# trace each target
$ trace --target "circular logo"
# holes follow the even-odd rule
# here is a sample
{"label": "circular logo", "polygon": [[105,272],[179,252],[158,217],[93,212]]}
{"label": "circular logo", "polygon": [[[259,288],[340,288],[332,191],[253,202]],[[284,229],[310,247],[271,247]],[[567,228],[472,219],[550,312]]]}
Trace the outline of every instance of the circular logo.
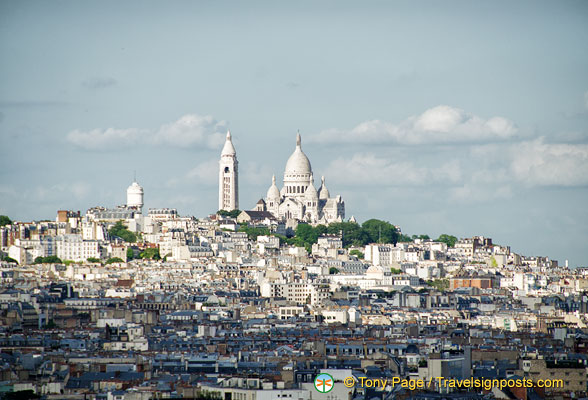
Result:
{"label": "circular logo", "polygon": [[334,380],[332,376],[328,374],[324,373],[320,373],[322,374],[317,375],[314,381],[314,386],[316,390],[320,393],[327,393],[331,391],[333,389],[334,385]]}

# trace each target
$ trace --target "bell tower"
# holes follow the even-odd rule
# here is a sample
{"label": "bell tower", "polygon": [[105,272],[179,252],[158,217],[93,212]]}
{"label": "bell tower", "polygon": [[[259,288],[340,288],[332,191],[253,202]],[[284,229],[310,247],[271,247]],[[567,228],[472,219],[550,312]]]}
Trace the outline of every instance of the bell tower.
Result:
{"label": "bell tower", "polygon": [[222,151],[219,163],[219,210],[231,211],[239,208],[238,199],[238,163],[235,149],[233,145],[230,131],[227,131],[226,140]]}

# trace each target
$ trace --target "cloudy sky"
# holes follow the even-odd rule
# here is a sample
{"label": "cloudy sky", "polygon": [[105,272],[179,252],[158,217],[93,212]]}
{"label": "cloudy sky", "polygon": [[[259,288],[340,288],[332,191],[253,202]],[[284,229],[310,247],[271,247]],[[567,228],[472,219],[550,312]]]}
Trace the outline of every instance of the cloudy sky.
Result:
{"label": "cloudy sky", "polygon": [[273,173],[281,180],[286,160],[294,148],[297,129],[318,181],[324,174],[330,193],[344,196],[347,215],[362,221],[375,216],[398,225],[408,234],[486,235],[524,255],[539,255],[588,266],[588,1],[573,1],[362,1],[232,2],[220,1],[158,2],[0,1],[0,212],[18,220],[53,219],[58,209],[84,210],[95,205],[115,206],[123,203],[135,169],[145,192],[146,207],[175,207],[184,215],[204,216],[217,210],[217,163],[226,129],[232,131],[240,165],[241,209],[251,209],[269,187]]}

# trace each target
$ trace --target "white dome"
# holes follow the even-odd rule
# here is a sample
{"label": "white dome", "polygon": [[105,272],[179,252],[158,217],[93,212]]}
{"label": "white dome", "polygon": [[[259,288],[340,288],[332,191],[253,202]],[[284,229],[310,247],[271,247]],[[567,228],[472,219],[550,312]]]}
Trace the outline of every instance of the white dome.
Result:
{"label": "white dome", "polygon": [[232,143],[232,138],[230,132],[231,131],[228,131],[226,136],[226,140],[222,151],[221,156],[228,155],[236,155],[236,152],[234,147]]}
{"label": "white dome", "polygon": [[272,177],[272,184],[268,190],[266,198],[269,199],[278,199],[281,197],[280,192],[276,184],[275,174]]}
{"label": "white dome", "polygon": [[318,194],[316,189],[314,186],[314,180],[311,174],[310,184],[306,190],[305,193],[305,197],[312,199],[318,199]]}
{"label": "white dome", "polygon": [[301,147],[301,139],[300,134],[297,134],[297,144],[295,150],[289,158],[287,162],[285,171],[284,175],[307,174],[311,174],[312,170],[311,165],[309,160],[302,150]]}
{"label": "white dome", "polygon": [[143,188],[136,182],[133,182],[127,189],[127,194],[143,194],[144,192]]}

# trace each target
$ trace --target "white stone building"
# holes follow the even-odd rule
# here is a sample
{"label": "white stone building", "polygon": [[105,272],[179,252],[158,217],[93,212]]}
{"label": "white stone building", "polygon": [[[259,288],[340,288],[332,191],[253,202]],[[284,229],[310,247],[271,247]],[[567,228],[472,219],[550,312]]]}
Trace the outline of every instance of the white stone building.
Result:
{"label": "white stone building", "polygon": [[238,195],[238,163],[235,149],[232,143],[232,138],[230,132],[228,132],[219,163],[219,210],[231,211],[239,208]]}
{"label": "white stone building", "polygon": [[345,216],[345,204],[340,195],[331,198],[323,177],[319,191],[314,187],[314,179],[310,161],[301,148],[301,137],[298,133],[295,150],[289,158],[286,165],[283,181],[283,186],[280,191],[276,184],[275,176],[272,177],[272,183],[265,198],[258,202],[258,211],[268,211],[280,220],[288,220],[292,219],[314,223],[327,224],[333,222],[342,222]]}

